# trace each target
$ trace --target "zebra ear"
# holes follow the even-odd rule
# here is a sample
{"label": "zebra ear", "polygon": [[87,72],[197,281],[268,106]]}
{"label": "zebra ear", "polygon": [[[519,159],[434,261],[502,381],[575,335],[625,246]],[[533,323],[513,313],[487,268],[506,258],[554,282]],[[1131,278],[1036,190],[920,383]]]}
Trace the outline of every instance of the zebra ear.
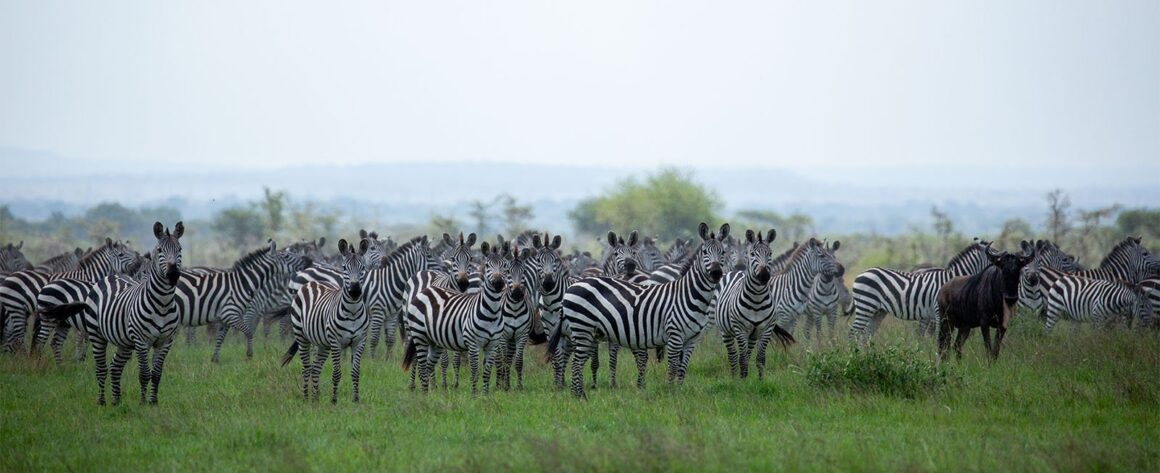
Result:
{"label": "zebra ear", "polygon": [[476,242],[477,236],[475,233],[470,233],[467,237],[467,238],[465,242],[466,247],[470,248]]}
{"label": "zebra ear", "polygon": [[553,237],[552,244],[550,245],[552,249],[559,249],[561,245],[562,241],[560,235],[555,235],[557,236]]}
{"label": "zebra ear", "polygon": [[176,223],[174,230],[172,235],[176,239],[180,239],[184,232],[184,226],[182,220]]}
{"label": "zebra ear", "polygon": [[628,242],[627,241],[628,246],[633,247],[637,246],[638,240],[638,232],[635,230],[630,233],[630,234]]}
{"label": "zebra ear", "polygon": [[344,239],[340,239],[338,245],[338,247],[339,253],[344,255],[347,254],[348,250],[348,242]]}
{"label": "zebra ear", "polygon": [[609,246],[616,246],[617,244],[617,237],[615,233],[611,231],[610,231],[607,236],[607,241]]}
{"label": "zebra ear", "polygon": [[359,231],[359,235],[360,239],[364,239],[368,238],[368,232],[364,229],[360,229]]}
{"label": "zebra ear", "polygon": [[745,234],[746,240],[750,245],[760,240],[760,235],[755,236],[755,232],[751,229],[747,229]]}
{"label": "zebra ear", "polygon": [[729,223],[725,223],[720,227],[719,234],[719,239],[723,240],[729,237],[730,227]]}
{"label": "zebra ear", "polygon": [[268,241],[269,250],[272,251],[276,251],[277,249],[277,245],[275,241],[276,240],[270,239]]}
{"label": "zebra ear", "polygon": [[451,236],[451,235],[447,233],[443,233],[443,241],[446,245],[451,246],[455,246],[455,245]]}
{"label": "zebra ear", "polygon": [[368,237],[373,240],[378,240],[378,233],[373,231],[368,233]]}
{"label": "zebra ear", "polygon": [[699,235],[703,240],[709,240],[709,228],[706,222],[701,222],[698,229]]}
{"label": "zebra ear", "polygon": [[774,229],[769,229],[766,235],[766,243],[773,243],[776,237],[776,230]]}
{"label": "zebra ear", "polygon": [[23,246],[24,242],[22,239],[17,246],[14,248],[19,249],[21,249]]}
{"label": "zebra ear", "polygon": [[113,242],[110,237],[106,237],[105,242],[105,246],[110,248],[113,247]]}
{"label": "zebra ear", "polygon": [[365,255],[367,252],[369,248],[369,243],[367,239],[363,239],[360,241],[359,250],[359,255]]}
{"label": "zebra ear", "polygon": [[521,261],[525,261],[529,258],[530,254],[530,249],[526,248],[525,248],[521,250],[520,251],[518,257]]}
{"label": "zebra ear", "polygon": [[836,240],[832,243],[831,251],[836,251],[839,249],[840,245],[840,241]]}
{"label": "zebra ear", "polygon": [[485,256],[489,253],[490,249],[490,245],[487,241],[483,241],[480,245],[480,249],[481,253]]}
{"label": "zebra ear", "polygon": [[325,247],[326,239],[325,237],[321,237],[318,239],[317,246],[320,250],[321,249]]}
{"label": "zebra ear", "polygon": [[157,221],[153,227],[153,233],[156,239],[162,239],[165,235],[165,229],[161,222]]}
{"label": "zebra ear", "polygon": [[543,242],[539,234],[534,234],[532,240],[532,246],[535,248],[539,249],[543,247]]}

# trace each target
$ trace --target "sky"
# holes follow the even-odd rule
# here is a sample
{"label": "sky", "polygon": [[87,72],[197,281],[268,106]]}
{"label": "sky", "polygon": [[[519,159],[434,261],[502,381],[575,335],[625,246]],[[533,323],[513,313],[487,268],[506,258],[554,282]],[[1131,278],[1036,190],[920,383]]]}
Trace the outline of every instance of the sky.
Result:
{"label": "sky", "polygon": [[622,165],[764,165],[803,169],[967,163],[976,166],[1069,166],[1096,163],[1127,167],[1160,161],[1160,1],[832,1],[640,2],[606,1],[322,2],[234,1],[0,2],[0,147],[43,152],[75,159],[163,169],[175,166],[266,167],[431,160]]}

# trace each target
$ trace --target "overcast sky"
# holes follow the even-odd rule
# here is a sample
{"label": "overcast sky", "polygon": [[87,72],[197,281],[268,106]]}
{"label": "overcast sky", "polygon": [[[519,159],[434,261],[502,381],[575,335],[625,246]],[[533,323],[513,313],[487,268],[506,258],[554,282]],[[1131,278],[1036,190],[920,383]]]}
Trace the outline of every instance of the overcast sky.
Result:
{"label": "overcast sky", "polygon": [[0,2],[0,146],[47,151],[74,158],[140,162],[158,166],[202,164],[267,166],[428,160],[494,160],[547,163],[822,166],[883,165],[965,161],[978,165],[1108,163],[1129,166],[1160,160],[1160,1],[884,1],[624,2],[481,1],[261,2],[235,1],[159,2],[153,0],[105,2]]}

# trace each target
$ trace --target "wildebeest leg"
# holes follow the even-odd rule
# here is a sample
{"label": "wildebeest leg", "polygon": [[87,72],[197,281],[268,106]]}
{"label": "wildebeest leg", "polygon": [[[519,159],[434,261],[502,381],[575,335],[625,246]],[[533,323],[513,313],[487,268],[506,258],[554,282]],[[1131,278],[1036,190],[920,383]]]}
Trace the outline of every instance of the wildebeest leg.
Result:
{"label": "wildebeest leg", "polygon": [[992,354],[992,358],[997,360],[1001,349],[1001,345],[1004,338],[1006,332],[1006,328],[1002,327],[998,327],[997,329],[996,342],[995,340],[994,350]]}
{"label": "wildebeest leg", "polygon": [[954,347],[956,352],[957,360],[961,360],[962,352],[962,348],[970,334],[972,328],[962,327],[958,329],[958,332]]}
{"label": "wildebeest leg", "polygon": [[984,324],[981,328],[985,348],[988,356],[992,356],[994,352],[991,337],[991,332],[990,327]]}
{"label": "wildebeest leg", "polygon": [[938,352],[940,360],[945,360],[946,351],[950,344],[951,335],[953,328],[948,318],[944,317],[940,322],[938,340]]}

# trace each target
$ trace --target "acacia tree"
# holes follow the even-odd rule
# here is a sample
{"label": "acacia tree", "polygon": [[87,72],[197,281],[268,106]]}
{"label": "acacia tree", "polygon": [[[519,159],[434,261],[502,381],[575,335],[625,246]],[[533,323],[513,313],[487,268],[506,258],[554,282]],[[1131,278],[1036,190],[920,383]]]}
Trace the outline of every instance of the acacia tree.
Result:
{"label": "acacia tree", "polygon": [[641,180],[631,177],[619,181],[603,195],[583,201],[568,214],[579,232],[598,234],[611,229],[618,232],[636,230],[648,235],[655,235],[664,240],[692,237],[700,222],[717,222],[723,203],[715,192],[706,188],[694,180],[691,173],[672,168],[663,168]]}

